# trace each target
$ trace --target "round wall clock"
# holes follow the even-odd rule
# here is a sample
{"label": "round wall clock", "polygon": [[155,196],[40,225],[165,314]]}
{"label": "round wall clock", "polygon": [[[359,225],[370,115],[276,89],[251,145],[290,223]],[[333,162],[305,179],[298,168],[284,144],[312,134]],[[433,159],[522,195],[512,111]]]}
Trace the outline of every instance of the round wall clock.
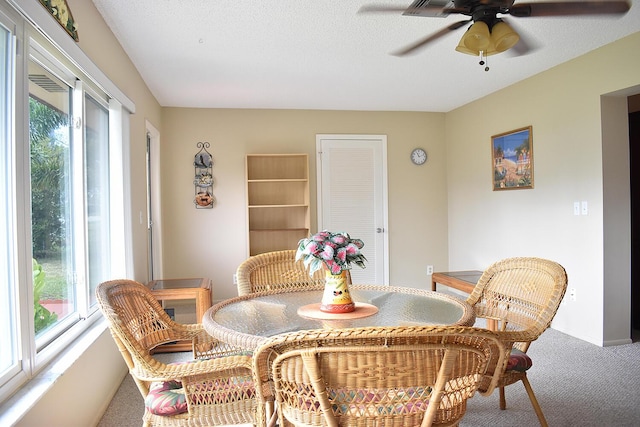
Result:
{"label": "round wall clock", "polygon": [[421,165],[425,163],[427,159],[427,154],[425,150],[421,148],[415,148],[411,153],[411,160],[414,164],[419,165]]}

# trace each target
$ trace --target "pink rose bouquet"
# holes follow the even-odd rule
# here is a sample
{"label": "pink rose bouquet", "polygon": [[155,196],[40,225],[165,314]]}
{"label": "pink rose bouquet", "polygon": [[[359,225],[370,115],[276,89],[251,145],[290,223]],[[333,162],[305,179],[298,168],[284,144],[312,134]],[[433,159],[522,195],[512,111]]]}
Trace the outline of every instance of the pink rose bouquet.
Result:
{"label": "pink rose bouquet", "polygon": [[296,260],[303,260],[304,264],[309,270],[310,275],[322,268],[323,263],[331,273],[335,275],[339,274],[344,270],[350,269],[353,263],[364,269],[365,256],[360,251],[364,244],[361,239],[354,239],[350,238],[349,234],[342,232],[334,233],[325,230],[315,234],[308,238],[299,240],[296,256]]}

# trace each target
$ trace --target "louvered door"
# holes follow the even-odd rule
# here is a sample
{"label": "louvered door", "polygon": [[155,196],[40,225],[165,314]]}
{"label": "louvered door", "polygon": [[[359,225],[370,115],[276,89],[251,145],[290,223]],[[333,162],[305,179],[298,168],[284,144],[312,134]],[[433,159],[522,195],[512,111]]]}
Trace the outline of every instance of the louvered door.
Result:
{"label": "louvered door", "polygon": [[386,147],[386,135],[317,135],[318,209],[318,230],[326,229],[335,232],[344,231],[366,243],[363,252],[368,260],[366,269],[361,269],[356,266],[351,270],[353,283],[372,284],[389,284],[388,261],[387,214]]}

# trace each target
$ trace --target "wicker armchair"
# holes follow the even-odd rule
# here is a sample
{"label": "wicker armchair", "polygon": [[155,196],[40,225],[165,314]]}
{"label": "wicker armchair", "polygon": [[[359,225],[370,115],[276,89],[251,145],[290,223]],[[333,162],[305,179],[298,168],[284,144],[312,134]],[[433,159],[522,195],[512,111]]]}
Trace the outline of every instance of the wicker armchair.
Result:
{"label": "wicker armchair", "polygon": [[[302,288],[309,289],[323,289],[325,281],[323,270],[315,272],[311,278],[302,261],[295,262],[296,250],[285,250],[264,253],[250,257],[239,266],[236,273],[238,296],[257,292],[273,290],[294,290]],[[347,271],[348,284],[351,284],[350,276]]]}
{"label": "wicker armchair", "polygon": [[[101,283],[96,290],[98,303],[108,323],[112,335],[145,402],[143,426],[185,426],[222,425],[248,423],[262,425],[263,413],[258,403],[252,376],[252,358],[224,345],[219,345],[206,333],[201,324],[184,325],[172,321],[148,289],[140,283],[129,280],[116,280]],[[212,359],[197,359],[188,363],[164,364],[152,357],[152,350],[160,344],[183,340],[194,340],[194,354],[198,357],[205,355],[217,357]]]}
{"label": "wicker armchair", "polygon": [[[489,369],[501,368],[506,362],[504,345],[494,333],[485,329],[462,327],[407,326],[392,328],[364,328],[302,331],[273,337],[254,352],[254,366],[257,388],[263,394],[272,386],[277,408],[278,425],[313,426],[446,426],[457,425],[466,412],[466,400],[473,395],[480,381]],[[488,381],[487,393],[491,392],[496,380]]]}
{"label": "wicker armchair", "polygon": [[520,367],[511,368],[511,364],[501,373],[497,386],[500,391],[500,409],[506,409],[504,387],[518,381],[522,381],[541,425],[547,426],[545,418],[528,380],[526,371],[532,364],[526,353],[532,341],[536,340],[550,325],[566,291],[567,283],[567,276],[563,267],[556,262],[538,258],[510,258],[495,263],[485,270],[467,301],[474,308],[477,318],[485,318],[489,329],[496,330],[511,351],[511,361],[520,359]]}

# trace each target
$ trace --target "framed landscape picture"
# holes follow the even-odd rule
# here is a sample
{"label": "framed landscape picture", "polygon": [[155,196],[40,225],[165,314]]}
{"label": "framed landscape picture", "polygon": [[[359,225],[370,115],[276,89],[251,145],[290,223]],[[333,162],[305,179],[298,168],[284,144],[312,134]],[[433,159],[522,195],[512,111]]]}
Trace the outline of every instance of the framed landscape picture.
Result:
{"label": "framed landscape picture", "polygon": [[493,178],[492,181],[494,191],[516,189],[529,189],[533,188],[533,157],[532,126],[522,128],[492,136],[491,141]]}

